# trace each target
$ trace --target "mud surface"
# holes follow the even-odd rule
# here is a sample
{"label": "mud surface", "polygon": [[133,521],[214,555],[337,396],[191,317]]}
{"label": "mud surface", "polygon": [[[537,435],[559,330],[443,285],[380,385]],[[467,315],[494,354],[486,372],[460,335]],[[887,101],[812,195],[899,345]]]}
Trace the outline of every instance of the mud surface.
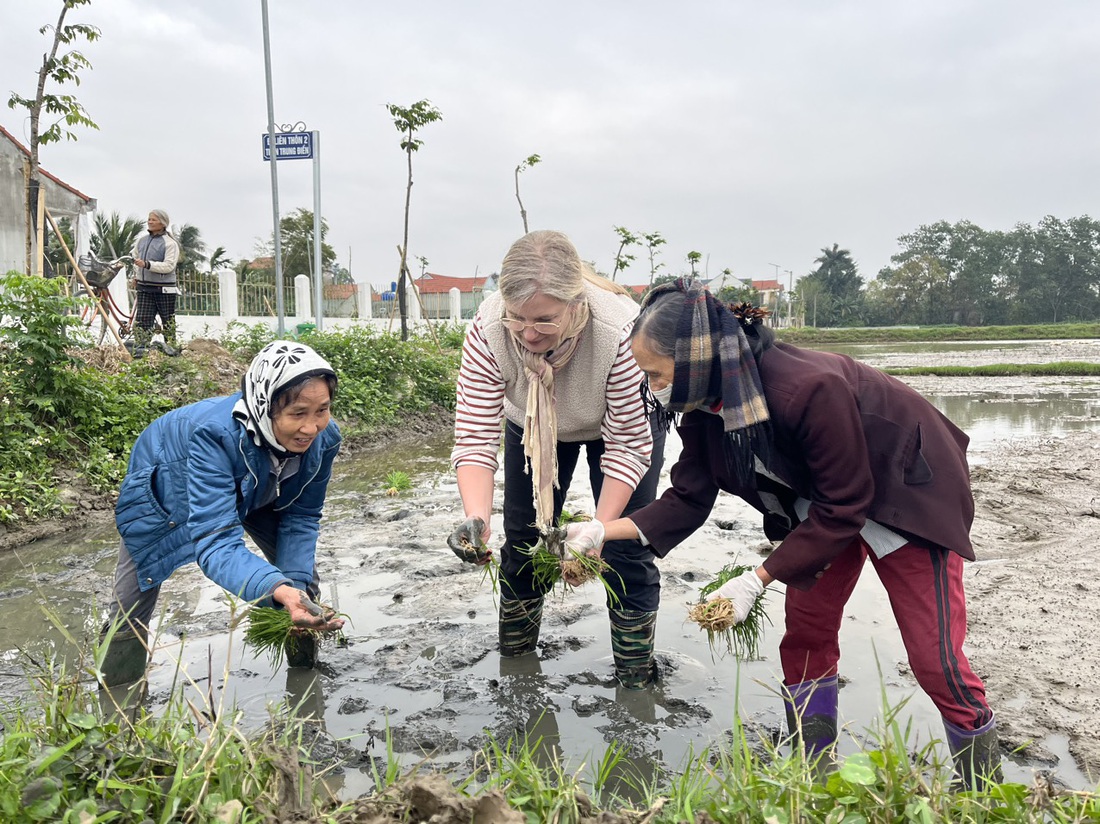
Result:
{"label": "mud surface", "polygon": [[[480,748],[526,736],[540,754],[588,775],[613,743],[622,750],[622,790],[678,769],[689,754],[723,738],[739,711],[752,737],[775,740],[782,732],[778,653],[782,622],[782,587],[769,588],[768,604],[773,626],[766,630],[759,661],[741,662],[713,656],[703,635],[685,619],[687,605],[718,568],[731,561],[750,562],[769,550],[754,512],[723,494],[707,524],[662,562],[662,606],[656,635],[660,685],[637,693],[620,690],[614,682],[605,604],[595,585],[559,594],[548,602],[537,654],[513,661],[498,658],[493,582],[446,550],[445,537],[462,516],[453,476],[447,467],[448,438],[423,437],[340,460],[318,549],[323,595],[349,616],[347,648],[326,648],[317,671],[284,670],[252,657],[226,629],[230,613],[222,593],[194,568],[179,571],[162,589],[162,632],[150,672],[151,704],[163,701],[181,663],[195,681],[198,701],[213,683],[216,699],[236,702],[251,722],[264,723],[270,703],[286,700],[317,722],[314,749],[319,761],[335,765],[328,786],[337,797],[355,798],[372,789],[371,767],[389,748],[408,768],[425,763],[465,777],[476,773]],[[973,433],[971,453],[977,510],[973,536],[980,561],[967,565],[970,634],[967,648],[1000,720],[1004,742],[1020,751],[1006,765],[1006,777],[1029,783],[1034,769],[1049,768],[1072,788],[1095,788],[1100,772],[1100,642],[1094,629],[1100,594],[1093,570],[1100,561],[1100,507],[1096,467],[1100,452],[1097,381],[1081,379],[919,379],[906,379]],[[109,526],[0,554],[0,611],[11,632],[0,657],[14,671],[17,646],[48,632],[39,614],[44,604],[62,613],[73,634],[94,632],[113,568],[114,537]],[[853,752],[881,716],[881,694],[912,718],[918,746],[942,735],[938,715],[911,677],[885,594],[868,565],[847,608],[842,636],[841,751]],[[1100,347],[1091,342],[971,347],[909,352],[863,347],[855,355],[879,367],[961,362],[1100,360]],[[387,497],[382,478],[396,468],[415,478],[412,491]],[[566,507],[592,512],[592,502],[583,473],[577,473]],[[500,541],[499,484],[492,543]],[[666,470],[676,454],[675,437],[670,439]]]}

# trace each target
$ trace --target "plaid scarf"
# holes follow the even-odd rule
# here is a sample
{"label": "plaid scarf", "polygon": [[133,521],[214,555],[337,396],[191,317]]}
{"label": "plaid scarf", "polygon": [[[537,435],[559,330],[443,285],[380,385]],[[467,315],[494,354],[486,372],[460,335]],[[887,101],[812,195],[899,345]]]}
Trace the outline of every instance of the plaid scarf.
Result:
{"label": "plaid scarf", "polygon": [[674,371],[672,395],[668,408],[671,413],[688,412],[702,408],[720,415],[728,441],[727,457],[739,481],[746,486],[755,486],[755,455],[767,466],[771,436],[768,411],[756,362],[741,324],[750,325],[757,319],[751,315],[739,316],[720,302],[697,281],[680,278],[674,282],[661,285],[647,295],[642,312],[659,296],[670,293],[681,293],[683,300],[674,352]]}

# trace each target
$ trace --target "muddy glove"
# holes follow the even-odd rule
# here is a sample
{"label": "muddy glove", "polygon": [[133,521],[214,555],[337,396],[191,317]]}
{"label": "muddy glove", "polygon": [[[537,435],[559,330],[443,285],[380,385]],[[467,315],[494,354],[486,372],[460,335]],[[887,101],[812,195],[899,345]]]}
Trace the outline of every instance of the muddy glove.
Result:
{"label": "muddy glove", "polygon": [[605,526],[599,521],[593,520],[586,522],[572,523],[567,526],[566,533],[565,548],[574,553],[582,555],[592,554],[602,548],[605,538]]}
{"label": "muddy glove", "polygon": [[740,623],[745,620],[759,596],[763,594],[765,588],[762,581],[754,570],[749,570],[728,581],[706,597],[708,602],[720,597],[728,598],[734,606],[734,617],[735,623]]}
{"label": "muddy glove", "polygon": [[481,563],[491,554],[481,541],[485,528],[485,523],[480,517],[474,516],[468,518],[454,530],[447,540],[447,544],[458,557],[465,562],[472,563]]}

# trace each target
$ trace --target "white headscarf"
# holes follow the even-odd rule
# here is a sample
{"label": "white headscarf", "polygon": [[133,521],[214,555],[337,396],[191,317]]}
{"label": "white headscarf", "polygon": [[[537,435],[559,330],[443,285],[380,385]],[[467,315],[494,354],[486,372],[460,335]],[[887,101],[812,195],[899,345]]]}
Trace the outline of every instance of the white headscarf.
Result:
{"label": "white headscarf", "polygon": [[313,377],[329,375],[336,377],[335,372],[326,360],[309,347],[296,341],[277,340],[267,345],[256,355],[242,379],[242,398],[233,406],[233,417],[241,421],[255,444],[282,455],[287,453],[278,443],[272,425],[272,402],[282,390]]}

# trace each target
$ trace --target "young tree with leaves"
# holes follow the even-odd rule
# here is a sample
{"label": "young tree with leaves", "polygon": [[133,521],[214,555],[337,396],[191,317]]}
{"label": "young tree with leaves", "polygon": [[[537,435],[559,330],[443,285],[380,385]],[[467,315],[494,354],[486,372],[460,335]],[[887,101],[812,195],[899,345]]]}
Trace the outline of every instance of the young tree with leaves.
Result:
{"label": "young tree with leaves", "polygon": [[687,254],[686,259],[689,264],[691,277],[694,279],[697,275],[697,265],[702,258],[702,254],[700,252],[692,250]]}
{"label": "young tree with leaves", "polygon": [[515,167],[515,190],[516,198],[519,204],[521,217],[524,229],[524,234],[529,233],[527,218],[527,213],[520,197],[519,178],[520,173],[542,161],[538,154],[532,154]]}
{"label": "young tree with leaves", "polygon": [[[62,0],[62,6],[56,25],[46,24],[39,29],[40,34],[52,33],[51,48],[44,56],[37,73],[38,80],[34,97],[25,97],[13,91],[8,100],[9,109],[24,108],[29,112],[30,128],[29,146],[30,156],[29,183],[27,193],[27,225],[30,229],[28,241],[28,269],[32,268],[38,225],[37,219],[40,181],[39,166],[39,146],[64,140],[76,140],[76,135],[67,127],[84,126],[98,130],[98,125],[92,121],[83,107],[72,94],[46,93],[47,83],[51,81],[60,86],[70,83],[80,85],[80,71],[91,68],[91,62],[78,50],[62,51],[62,47],[81,39],[91,42],[100,39],[101,31],[97,26],[81,23],[66,23],[66,16],[70,10],[89,4],[91,0]],[[49,122],[43,127],[43,113]]]}
{"label": "young tree with leaves", "polygon": [[650,267],[650,271],[649,284],[651,289],[655,284],[656,271],[665,265],[656,261],[659,247],[667,242],[660,233],[656,231],[651,232],[642,232],[640,236],[646,246]]}
{"label": "young tree with leaves", "polygon": [[408,339],[406,297],[408,236],[411,193],[413,183],[412,168],[412,154],[420,148],[423,141],[416,137],[416,133],[425,126],[442,119],[442,113],[425,98],[406,108],[393,104],[387,104],[387,109],[394,120],[394,125],[403,136],[400,146],[407,156],[408,172],[404,216],[404,225],[398,285],[398,297],[401,320],[401,336],[403,341]]}
{"label": "young tree with leaves", "polygon": [[635,255],[623,252],[629,247],[638,244],[638,237],[631,232],[626,228],[621,226],[617,226],[613,229],[618,236],[620,241],[619,247],[616,253],[614,266],[610,278],[614,282],[618,272],[626,269],[635,259]]}

